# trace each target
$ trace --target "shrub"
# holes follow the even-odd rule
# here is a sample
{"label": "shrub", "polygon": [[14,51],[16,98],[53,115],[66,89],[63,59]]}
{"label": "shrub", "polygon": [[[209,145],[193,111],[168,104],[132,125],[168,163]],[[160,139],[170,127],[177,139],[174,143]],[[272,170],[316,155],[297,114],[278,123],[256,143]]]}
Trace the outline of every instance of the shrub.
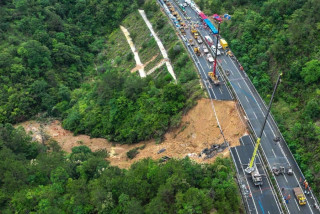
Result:
{"label": "shrub", "polygon": [[135,148],[130,150],[126,153],[128,158],[131,159],[135,158],[135,157],[139,152],[137,148]]}

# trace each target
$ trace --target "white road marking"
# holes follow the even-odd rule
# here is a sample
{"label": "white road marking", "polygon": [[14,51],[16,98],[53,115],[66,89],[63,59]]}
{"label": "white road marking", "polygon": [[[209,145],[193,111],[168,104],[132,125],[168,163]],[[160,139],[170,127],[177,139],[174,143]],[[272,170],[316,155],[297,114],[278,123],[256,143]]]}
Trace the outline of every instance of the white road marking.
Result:
{"label": "white road marking", "polygon": [[240,86],[239,82],[237,82],[238,85],[241,89],[241,84]]}
{"label": "white road marking", "polygon": [[[190,52],[189,50],[190,54],[194,60],[196,62],[197,62],[202,69],[202,73],[200,68],[199,70],[202,74],[203,73],[207,80],[208,78],[206,71],[205,73],[204,70],[199,60],[195,57],[194,58],[194,54],[192,50]],[[205,85],[207,89],[209,95],[212,100],[210,93],[210,91],[207,86],[207,82],[205,81],[204,80],[205,84]],[[215,94],[213,89],[211,88],[212,93],[214,94],[215,98],[217,98],[216,94]],[[190,50],[190,46],[189,49]]]}
{"label": "white road marking", "polygon": [[[248,181],[246,175],[246,173],[243,168],[243,164],[242,163],[236,147],[234,147],[238,157],[243,173],[244,171],[244,176],[246,180],[247,186],[250,187]],[[254,204],[253,202],[256,211],[257,211],[257,207],[256,206],[254,198],[253,200]],[[249,189],[250,194],[252,197],[252,193],[250,188]]]}
{"label": "white road marking", "polygon": [[227,63],[225,59],[224,58],[223,60],[225,63],[226,65]]}
{"label": "white road marking", "polygon": [[[276,193],[275,193],[273,188],[272,187],[270,181],[269,183],[269,179],[267,179],[267,181],[270,187],[271,187],[270,189],[272,190],[273,194],[272,194],[276,202],[279,212],[281,212],[281,210],[279,206],[280,203],[281,202],[276,199]],[[252,141],[250,141],[254,148],[255,144],[252,142],[254,142],[252,137],[250,134],[249,136],[251,140]],[[258,152],[258,157],[260,161],[261,159],[260,154]],[[275,180],[278,186],[280,185],[278,183],[277,180]],[[265,170],[263,163],[262,166],[266,172],[266,168]],[[264,153],[264,152],[262,149],[263,153]],[[270,164],[269,165],[270,167]]]}
{"label": "white road marking", "polygon": [[273,149],[272,148],[272,152],[275,157],[277,157]]}
{"label": "white road marking", "polygon": [[287,183],[288,183],[288,181],[286,177],[286,175],[284,175],[284,177]]}
{"label": "white road marking", "polygon": [[[262,113],[263,116],[264,114],[261,108],[259,103],[257,103],[257,102],[254,96],[253,96],[255,101],[258,105],[259,108]],[[231,58],[230,59],[232,63],[235,67],[238,71],[238,69],[235,65]],[[307,201],[308,205],[312,213],[313,213],[313,212],[308,202],[308,199]],[[299,210],[300,212],[300,209],[295,199],[295,202],[297,206],[297,207]],[[297,182],[299,183],[297,178],[295,174],[294,175],[294,176]],[[250,93],[252,94],[252,91],[249,89]],[[266,134],[264,132],[264,134],[266,138]],[[288,158],[284,155],[284,156],[286,159]],[[245,83],[247,86],[249,88],[248,86],[246,82]],[[278,185],[279,186],[278,182],[276,181]],[[282,153],[284,154],[283,150]],[[268,213],[270,214],[269,210]],[[286,207],[288,206],[286,205],[285,205]],[[205,32],[207,33],[206,30]],[[201,64],[200,65],[202,68]],[[271,130],[273,131],[272,128]],[[255,132],[254,129],[253,131]],[[281,149],[282,151],[282,148]]]}
{"label": "white road marking", "polygon": [[266,139],[267,137],[265,131],[263,133],[265,137]]}
{"label": "white road marking", "polygon": [[294,200],[296,205],[300,212],[300,208],[298,204],[296,199],[293,197],[293,201]]}
{"label": "white road marking", "polygon": [[263,194],[260,184],[259,187],[261,194]]}
{"label": "white road marking", "polygon": [[256,119],[258,119],[257,114],[256,116],[255,112],[253,112]]}
{"label": "white road marking", "polygon": [[223,93],[220,86],[219,89],[219,90],[222,95]]}
{"label": "white road marking", "polygon": [[245,99],[246,99],[248,103],[250,103],[247,97],[245,95]]}

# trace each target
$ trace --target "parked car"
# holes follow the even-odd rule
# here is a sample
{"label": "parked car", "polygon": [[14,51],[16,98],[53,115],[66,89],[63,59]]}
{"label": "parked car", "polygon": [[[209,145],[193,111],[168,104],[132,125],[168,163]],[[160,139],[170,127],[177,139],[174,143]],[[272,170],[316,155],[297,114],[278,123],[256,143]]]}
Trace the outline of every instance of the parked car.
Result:
{"label": "parked car", "polygon": [[207,59],[210,63],[214,62],[214,60],[211,54],[209,54],[211,53],[207,54]]}
{"label": "parked car", "polygon": [[204,44],[202,47],[205,54],[209,53],[209,50],[208,50],[206,45]]}

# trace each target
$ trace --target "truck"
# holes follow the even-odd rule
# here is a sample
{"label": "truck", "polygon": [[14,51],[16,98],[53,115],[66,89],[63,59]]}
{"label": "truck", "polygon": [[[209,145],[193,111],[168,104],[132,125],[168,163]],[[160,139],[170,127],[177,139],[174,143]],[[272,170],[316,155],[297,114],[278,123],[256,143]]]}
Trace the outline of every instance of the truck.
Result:
{"label": "truck", "polygon": [[296,198],[299,204],[300,205],[302,206],[306,204],[306,199],[301,188],[299,187],[295,187],[297,188],[293,188],[293,191]]}
{"label": "truck", "polygon": [[197,56],[200,56],[201,54],[199,47],[194,47],[194,51]]}
{"label": "truck", "polygon": [[257,168],[255,164],[254,166],[254,169],[251,173],[251,175],[254,185],[259,186],[263,184],[262,177]]}
{"label": "truck", "polygon": [[227,44],[226,40],[222,39],[220,39],[220,43],[223,49],[226,50],[228,49],[228,42]]}
{"label": "truck", "polygon": [[197,39],[199,35],[197,30],[193,27],[191,28],[191,32],[195,39]]}
{"label": "truck", "polygon": [[215,85],[219,85],[220,83],[219,79],[218,78],[214,73],[215,72],[208,72],[209,81],[213,83]]}

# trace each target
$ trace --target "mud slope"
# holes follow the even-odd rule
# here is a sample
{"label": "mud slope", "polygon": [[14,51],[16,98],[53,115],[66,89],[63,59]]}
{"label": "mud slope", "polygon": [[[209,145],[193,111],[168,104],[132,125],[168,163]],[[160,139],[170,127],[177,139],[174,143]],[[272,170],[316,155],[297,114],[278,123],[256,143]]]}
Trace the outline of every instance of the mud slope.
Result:
{"label": "mud slope", "polygon": [[[203,149],[215,144],[219,144],[223,142],[212,108],[210,99],[201,99],[195,107],[189,111],[187,115],[183,116],[180,127],[169,131],[165,136],[164,141],[160,144],[156,144],[154,140],[146,141],[131,145],[122,145],[109,142],[105,139],[101,138],[94,138],[84,135],[73,136],[73,133],[62,128],[60,121],[54,121],[49,124],[43,124],[43,131],[59,143],[63,150],[70,152],[73,146],[86,145],[94,151],[100,149],[106,149],[110,154],[109,160],[112,165],[116,165],[122,168],[128,168],[133,163],[138,160],[149,157],[156,159],[166,156],[178,158],[182,158],[188,156],[198,162],[213,162],[215,158],[205,160],[197,156]],[[239,144],[239,137],[245,134],[246,130],[244,125],[240,119],[233,101],[214,101],[214,105],[223,130],[226,138],[230,143],[231,147]],[[27,132],[32,132],[33,137],[37,140],[41,139],[40,134],[40,124],[34,121],[29,121],[19,124],[25,128]],[[126,155],[126,151],[143,145],[146,145],[133,160],[129,160]],[[226,156],[230,155],[227,149],[220,154]],[[157,154],[163,148],[167,151]]]}

